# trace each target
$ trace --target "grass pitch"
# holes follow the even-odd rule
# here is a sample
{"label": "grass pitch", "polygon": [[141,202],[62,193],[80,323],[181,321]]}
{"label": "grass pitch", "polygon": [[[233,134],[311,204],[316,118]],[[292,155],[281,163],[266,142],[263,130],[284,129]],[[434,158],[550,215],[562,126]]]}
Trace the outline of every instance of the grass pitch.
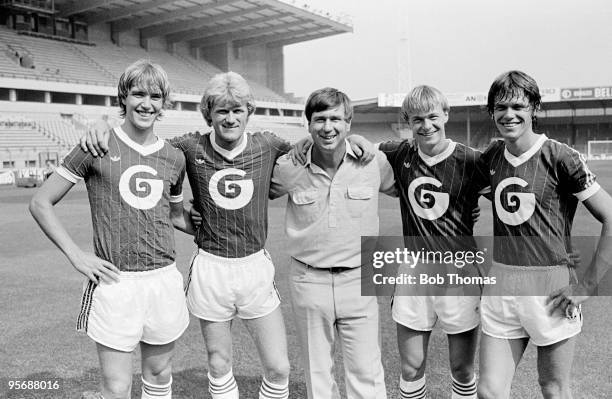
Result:
{"label": "grass pitch", "polygon": [[[0,233],[0,301],[2,311],[0,326],[0,398],[78,398],[83,391],[97,389],[99,378],[95,344],[87,336],[75,332],[83,279],[37,227],[26,209],[33,189],[0,188],[0,207],[2,211]],[[612,317],[612,297],[595,297],[584,305],[585,324],[578,339],[572,379],[573,396],[578,399],[606,399],[612,396],[612,336],[610,332]],[[275,262],[278,288],[284,300],[282,306],[287,328],[291,368],[290,382],[291,398],[306,398],[295,328],[290,307],[286,267],[288,258],[284,251],[284,198],[270,203],[270,228],[267,247]],[[192,318],[189,328],[177,344],[174,359],[174,399],[209,398],[207,390],[205,351],[197,320]],[[243,398],[256,398],[260,381],[261,370],[254,346],[241,322],[234,323],[234,371]],[[86,193],[82,185],[74,188],[57,207],[57,213],[77,243],[84,249],[91,250],[91,221]],[[427,370],[429,391],[432,398],[450,398],[450,384],[446,337],[436,328],[431,337]],[[395,326],[391,319],[389,298],[380,298],[383,360],[389,399],[398,398],[399,360],[396,347]],[[512,398],[520,399],[541,397],[537,383],[535,348],[530,344],[516,373],[512,390]],[[398,200],[382,198],[380,202],[381,235],[402,235]],[[573,235],[596,236],[600,231],[599,225],[581,204],[574,222]],[[186,275],[190,255],[195,247],[190,237],[177,231],[177,266]],[[16,381],[59,381],[59,388],[55,390],[9,390],[9,381]],[[612,162],[601,161],[591,163],[601,185],[612,193]],[[492,232],[490,203],[481,199],[481,218],[476,227],[475,235],[488,235]],[[140,397],[139,357],[135,355],[133,397]],[[343,390],[341,354],[337,353],[337,377]]]}

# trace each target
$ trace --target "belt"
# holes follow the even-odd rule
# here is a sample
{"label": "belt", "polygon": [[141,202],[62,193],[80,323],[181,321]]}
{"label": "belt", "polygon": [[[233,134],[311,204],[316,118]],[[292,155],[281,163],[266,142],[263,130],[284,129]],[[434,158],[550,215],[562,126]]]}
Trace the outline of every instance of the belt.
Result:
{"label": "belt", "polygon": [[294,258],[293,259],[295,260],[306,268],[331,272],[329,273],[335,274],[340,273],[358,268],[361,266],[353,267],[345,267],[341,266],[333,267],[318,267],[307,264],[301,261]]}
{"label": "belt", "polygon": [[333,274],[338,273],[339,273],[355,269],[356,268],[350,267],[332,267],[328,268],[323,268],[325,271],[325,269],[329,270],[329,272]]}

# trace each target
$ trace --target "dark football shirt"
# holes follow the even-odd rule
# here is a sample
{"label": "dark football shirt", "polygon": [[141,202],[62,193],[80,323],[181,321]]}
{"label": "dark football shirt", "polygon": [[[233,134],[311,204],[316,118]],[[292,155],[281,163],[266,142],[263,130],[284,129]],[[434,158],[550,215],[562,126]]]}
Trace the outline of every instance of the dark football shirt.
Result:
{"label": "dark football shirt", "polygon": [[94,234],[94,249],[97,256],[112,263],[122,271],[147,271],[170,265],[175,261],[175,246],[173,226],[170,219],[170,202],[182,202],[182,182],[184,177],[185,163],[183,154],[161,139],[152,145],[143,146],[134,142],[119,128],[115,128],[110,134],[108,154],[101,158],[92,156],[90,152],[84,152],[78,145],[65,157],[57,171],[62,176],[75,184],[79,179],[85,179],[91,210]]}
{"label": "dark football shirt", "polygon": [[411,141],[405,140],[401,142],[387,142],[379,145],[380,150],[385,153],[393,168],[400,197],[400,206],[402,215],[403,235],[411,237],[429,237],[417,242],[426,243],[429,250],[457,250],[467,245],[471,248],[475,248],[475,242],[472,237],[474,222],[472,214],[478,203],[478,198],[486,189],[489,183],[484,171],[478,161],[481,153],[462,144],[450,141],[446,150],[436,156],[430,157],[419,150],[417,144]]}
{"label": "dark football shirt", "polygon": [[570,237],[573,220],[578,202],[587,199],[597,191],[600,187],[581,154],[568,146],[542,135],[532,148],[517,158],[507,150],[503,141],[497,141],[486,150],[481,158],[489,174],[493,199],[495,245],[494,258],[498,262],[510,265],[535,266],[560,265],[569,263]]}
{"label": "dark football shirt", "polygon": [[199,248],[215,255],[227,258],[236,258],[248,256],[264,248],[268,226],[268,198],[271,177],[276,159],[290,150],[291,144],[268,131],[253,133],[246,133],[246,144],[243,150],[230,160],[215,149],[211,141],[211,132],[203,134],[197,132],[174,138],[169,142],[183,152],[186,159],[186,170],[193,193],[195,209],[202,214],[202,224],[196,232],[195,241]]}

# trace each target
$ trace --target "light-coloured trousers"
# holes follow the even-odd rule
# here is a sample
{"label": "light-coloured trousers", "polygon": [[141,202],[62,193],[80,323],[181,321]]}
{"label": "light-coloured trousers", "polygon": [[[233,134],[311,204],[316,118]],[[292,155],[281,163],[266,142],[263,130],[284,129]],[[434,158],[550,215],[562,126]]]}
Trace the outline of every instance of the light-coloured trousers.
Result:
{"label": "light-coloured trousers", "polygon": [[308,266],[292,258],[290,269],[290,287],[293,311],[300,343],[303,365],[306,375],[306,384],[309,399],[339,399],[340,395],[333,374],[333,357],[336,331],[340,339],[344,363],[346,391],[348,399],[386,399],[384,373],[381,360],[378,306],[376,297],[361,296],[361,268],[331,273],[329,269],[319,269]]}

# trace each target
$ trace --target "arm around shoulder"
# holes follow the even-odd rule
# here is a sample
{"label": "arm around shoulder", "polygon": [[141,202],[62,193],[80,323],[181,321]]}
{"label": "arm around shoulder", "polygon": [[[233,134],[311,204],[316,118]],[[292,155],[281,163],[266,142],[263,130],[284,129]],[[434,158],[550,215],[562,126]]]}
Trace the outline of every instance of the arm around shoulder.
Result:
{"label": "arm around shoulder", "polygon": [[289,154],[285,154],[277,159],[273,171],[269,193],[269,199],[275,199],[281,197],[289,192],[289,182],[291,177],[297,169],[304,169],[303,164],[295,165]]}
{"label": "arm around shoulder", "polygon": [[381,181],[379,191],[393,197],[399,196],[395,182],[395,178],[393,169],[386,156],[381,150],[377,150],[375,154],[376,161],[378,165],[380,173],[380,179]]}
{"label": "arm around shoulder", "polygon": [[361,164],[366,164],[372,161],[376,157],[377,147],[364,137],[356,134],[350,134],[347,138],[352,150],[359,159]]}
{"label": "arm around shoulder", "polygon": [[176,136],[166,140],[170,145],[182,151],[183,151],[186,146],[187,146],[187,142],[191,139],[192,140],[197,140],[199,132],[189,132],[180,136]]}
{"label": "arm around shoulder", "polygon": [[179,202],[170,202],[170,215],[171,221],[174,227],[178,230],[190,235],[195,235],[196,230],[192,222],[190,214],[188,210],[184,208],[182,200]]}

